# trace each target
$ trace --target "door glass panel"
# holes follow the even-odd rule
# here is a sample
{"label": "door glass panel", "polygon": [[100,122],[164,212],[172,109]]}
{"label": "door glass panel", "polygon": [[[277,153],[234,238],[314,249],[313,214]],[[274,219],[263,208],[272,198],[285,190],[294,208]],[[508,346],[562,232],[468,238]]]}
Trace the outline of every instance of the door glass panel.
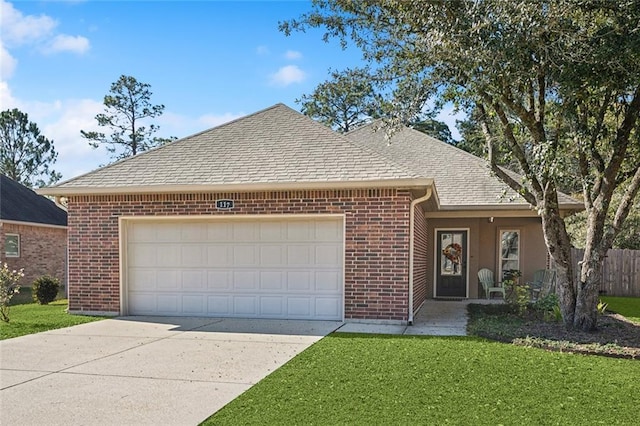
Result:
{"label": "door glass panel", "polygon": [[442,233],[440,242],[442,249],[440,259],[441,265],[440,269],[441,275],[454,276],[462,276],[462,262],[464,254],[463,251],[463,234],[454,232],[452,233]]}

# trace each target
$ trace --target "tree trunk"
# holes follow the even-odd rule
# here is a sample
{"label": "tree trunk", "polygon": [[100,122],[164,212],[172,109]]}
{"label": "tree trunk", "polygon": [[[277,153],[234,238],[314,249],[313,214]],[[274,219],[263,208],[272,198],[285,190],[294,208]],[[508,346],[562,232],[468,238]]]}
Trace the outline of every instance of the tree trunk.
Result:
{"label": "tree trunk", "polygon": [[546,211],[541,215],[543,232],[546,244],[549,250],[550,255],[555,264],[556,270],[556,291],[558,295],[560,308],[564,324],[568,328],[573,328],[576,303],[576,295],[573,277],[573,267],[571,255],[571,248],[570,241],[564,223],[557,210],[550,209]]}
{"label": "tree trunk", "polygon": [[573,324],[575,328],[579,328],[585,331],[593,331],[597,325],[597,306],[599,298],[599,290],[601,282],[602,265],[603,259],[597,251],[594,250],[590,251],[585,251],[581,265],[580,278],[576,291],[576,303],[574,320]]}

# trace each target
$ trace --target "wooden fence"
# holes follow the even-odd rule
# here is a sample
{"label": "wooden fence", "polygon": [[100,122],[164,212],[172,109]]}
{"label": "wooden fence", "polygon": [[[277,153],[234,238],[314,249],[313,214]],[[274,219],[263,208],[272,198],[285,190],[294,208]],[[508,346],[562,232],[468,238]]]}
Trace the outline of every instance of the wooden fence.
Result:
{"label": "wooden fence", "polygon": [[[613,296],[621,296],[640,297],[640,250],[616,249],[611,249],[608,253],[603,265],[602,280],[600,290],[604,295]],[[572,249],[572,253],[573,263],[579,280],[579,273],[580,269],[578,263],[582,258],[584,253],[584,249]]]}

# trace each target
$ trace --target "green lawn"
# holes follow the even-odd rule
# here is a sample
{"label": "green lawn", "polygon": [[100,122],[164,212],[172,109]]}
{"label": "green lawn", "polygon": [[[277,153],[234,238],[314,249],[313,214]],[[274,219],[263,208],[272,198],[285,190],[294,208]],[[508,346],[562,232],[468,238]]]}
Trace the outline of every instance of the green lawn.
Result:
{"label": "green lawn", "polygon": [[208,419],[204,424],[490,424],[562,424],[637,424],[640,401],[640,361],[559,353],[499,343],[472,337],[426,337],[332,334],[314,345],[256,385]]}
{"label": "green lawn", "polygon": [[603,296],[602,295],[601,300],[608,304],[607,309],[624,316],[632,321],[640,323],[640,297],[625,297]]}
{"label": "green lawn", "polygon": [[71,326],[94,321],[102,319],[102,317],[96,317],[76,315],[70,315],[66,311],[68,305],[67,300],[63,299],[52,302],[47,305],[40,305],[36,303],[32,303],[12,304],[9,315],[10,319],[10,323],[0,322],[0,340],[31,334],[39,332]]}

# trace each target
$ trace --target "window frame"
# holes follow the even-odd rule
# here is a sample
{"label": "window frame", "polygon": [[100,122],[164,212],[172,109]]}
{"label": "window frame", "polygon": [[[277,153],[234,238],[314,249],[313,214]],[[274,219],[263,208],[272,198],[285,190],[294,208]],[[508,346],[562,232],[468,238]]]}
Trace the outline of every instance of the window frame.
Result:
{"label": "window frame", "polygon": [[[14,233],[6,233],[5,236],[4,247],[5,257],[10,258],[20,258],[21,254],[21,241],[20,234]],[[7,244],[9,237],[15,237],[17,241],[16,248],[17,246],[17,253],[9,253],[7,250]]]}
{"label": "window frame", "polygon": [[[522,271],[522,233],[520,229],[516,228],[502,228],[498,230],[498,242],[497,247],[498,253],[497,257],[498,269],[497,267],[498,273],[497,277],[501,282],[504,278],[503,262],[508,261],[514,262],[513,261],[517,262],[517,270]],[[517,258],[515,259],[503,258],[503,252],[502,247],[503,235],[506,233],[515,233],[518,235],[517,246]]]}

